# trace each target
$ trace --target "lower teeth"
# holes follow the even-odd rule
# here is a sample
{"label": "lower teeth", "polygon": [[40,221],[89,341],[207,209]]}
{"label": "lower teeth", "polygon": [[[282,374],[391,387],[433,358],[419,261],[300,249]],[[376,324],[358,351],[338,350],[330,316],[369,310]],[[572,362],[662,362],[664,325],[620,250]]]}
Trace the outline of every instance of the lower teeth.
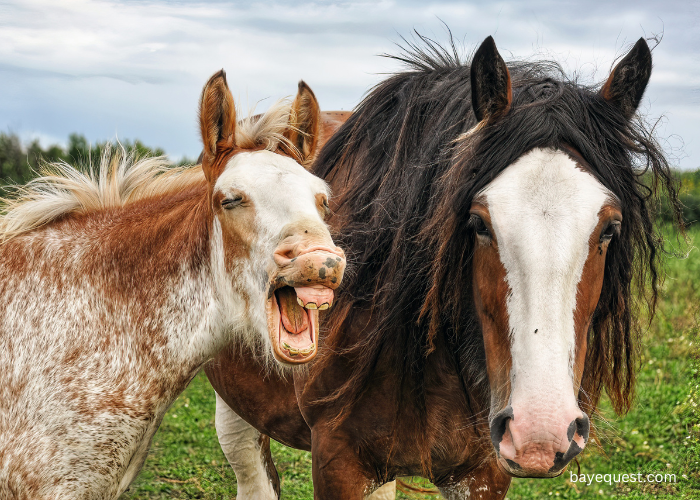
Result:
{"label": "lower teeth", "polygon": [[282,346],[288,351],[290,356],[295,356],[300,354],[303,355],[307,355],[314,351],[315,346],[313,343],[308,347],[305,349],[299,349],[293,348],[288,344],[285,341]]}

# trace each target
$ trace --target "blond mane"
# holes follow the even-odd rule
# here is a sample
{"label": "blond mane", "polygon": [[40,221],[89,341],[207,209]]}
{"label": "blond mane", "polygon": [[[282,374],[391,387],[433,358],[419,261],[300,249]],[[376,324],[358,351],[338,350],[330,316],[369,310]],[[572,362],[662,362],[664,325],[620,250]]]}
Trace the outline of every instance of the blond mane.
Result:
{"label": "blond mane", "polygon": [[[44,163],[38,172],[39,176],[22,186],[8,186],[9,195],[0,199],[0,242],[5,242],[17,236],[50,223],[67,214],[83,214],[111,207],[123,206],[146,198],[178,191],[204,179],[201,165],[175,167],[165,156],[140,158],[134,151],[128,152],[120,145],[113,147],[109,145],[104,149],[96,170],[91,163],[87,169],[82,170],[64,162]],[[283,135],[289,128],[291,102],[286,98],[275,103],[265,114],[248,117],[240,121],[236,128],[236,145],[244,149],[262,148],[273,151],[282,146],[294,150],[293,144]]]}

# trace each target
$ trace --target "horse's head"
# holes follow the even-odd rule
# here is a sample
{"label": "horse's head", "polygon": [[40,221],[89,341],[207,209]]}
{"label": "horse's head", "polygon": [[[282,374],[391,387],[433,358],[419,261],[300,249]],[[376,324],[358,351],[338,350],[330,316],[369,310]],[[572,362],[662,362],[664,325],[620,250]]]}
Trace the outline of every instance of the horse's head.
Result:
{"label": "horse's head", "polygon": [[[319,106],[312,91],[302,81],[291,109],[272,112],[247,123],[248,131],[238,130],[234,102],[222,71],[212,77],[203,90],[200,105],[200,125],[204,147],[202,166],[209,188],[209,198],[214,215],[214,240],[221,248],[214,248],[214,255],[225,275],[216,277],[224,289],[245,297],[245,312],[257,333],[264,336],[263,342],[282,366],[306,363],[316,356],[318,342],[318,311],[330,307],[344,272],[345,260],[343,251],[334,244],[324,220],[329,210],[327,185],[304,168],[316,152],[320,120]],[[262,142],[255,140],[255,127],[271,129]],[[283,123],[275,130],[275,121]]]}
{"label": "horse's head", "polygon": [[[474,301],[483,334],[491,398],[490,421],[491,438],[503,469],[514,476],[554,477],[587,445],[590,424],[588,415],[579,407],[591,328],[604,286],[608,251],[625,232],[626,216],[621,199],[601,182],[582,151],[570,146],[567,139],[558,138],[558,145],[544,144],[527,150],[508,165],[472,199],[469,224],[475,236],[472,269]],[[529,113],[522,105],[516,110],[509,72],[490,38],[485,41],[475,55],[471,70],[473,105],[482,130],[498,128],[498,121],[512,112]],[[613,71],[598,97],[591,93],[589,98],[605,100],[617,110],[622,122],[633,115],[641,99],[651,71],[651,53],[642,39]],[[558,92],[546,82],[525,91]],[[541,111],[543,119],[560,119]],[[534,102],[529,107],[548,105]]]}

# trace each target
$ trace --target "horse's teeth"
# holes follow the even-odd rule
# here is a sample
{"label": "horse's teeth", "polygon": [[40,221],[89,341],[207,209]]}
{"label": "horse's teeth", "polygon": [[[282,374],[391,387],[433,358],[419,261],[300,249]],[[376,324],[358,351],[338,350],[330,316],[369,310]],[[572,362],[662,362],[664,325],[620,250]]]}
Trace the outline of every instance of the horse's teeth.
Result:
{"label": "horse's teeth", "polygon": [[299,350],[299,353],[303,355],[305,355],[309,354],[314,351],[315,345],[316,344],[311,344],[307,349]]}
{"label": "horse's teeth", "polygon": [[310,346],[305,349],[298,349],[291,347],[288,343],[284,342],[282,344],[284,348],[288,351],[289,355],[293,357],[301,354],[303,356],[310,354],[316,348],[314,343],[310,344]]}
{"label": "horse's teeth", "polygon": [[304,307],[304,304],[302,300],[298,297],[297,296],[297,301],[300,306],[303,307]]}
{"label": "horse's teeth", "polygon": [[307,309],[315,310],[318,309],[316,303],[310,302],[306,304],[305,307]]}
{"label": "horse's teeth", "polygon": [[298,349],[291,347],[288,343],[284,342],[283,341],[282,345],[288,352],[290,356],[296,356],[300,354],[305,355],[306,355],[313,351],[314,347],[313,343],[309,348],[305,349]]}
{"label": "horse's teeth", "polygon": [[325,310],[329,308],[331,306],[327,303],[325,303],[318,307],[318,310]]}

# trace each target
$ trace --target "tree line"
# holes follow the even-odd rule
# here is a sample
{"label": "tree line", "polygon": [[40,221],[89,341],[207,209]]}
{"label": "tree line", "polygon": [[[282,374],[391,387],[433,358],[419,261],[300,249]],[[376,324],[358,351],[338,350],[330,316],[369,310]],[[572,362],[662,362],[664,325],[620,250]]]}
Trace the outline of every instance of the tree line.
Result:
{"label": "tree line", "polygon": [[[106,146],[115,146],[117,142],[107,141],[90,144],[84,135],[75,133],[69,135],[67,146],[53,145],[43,148],[38,139],[23,143],[18,135],[12,132],[0,132],[0,185],[10,185],[23,184],[36,176],[43,163],[50,162],[65,162],[80,168],[86,168],[90,165],[97,165]],[[128,151],[135,151],[138,157],[166,155],[162,148],[154,148],[144,145],[140,140],[128,141],[120,141],[121,146]],[[194,162],[184,157],[178,164],[190,164]]]}

